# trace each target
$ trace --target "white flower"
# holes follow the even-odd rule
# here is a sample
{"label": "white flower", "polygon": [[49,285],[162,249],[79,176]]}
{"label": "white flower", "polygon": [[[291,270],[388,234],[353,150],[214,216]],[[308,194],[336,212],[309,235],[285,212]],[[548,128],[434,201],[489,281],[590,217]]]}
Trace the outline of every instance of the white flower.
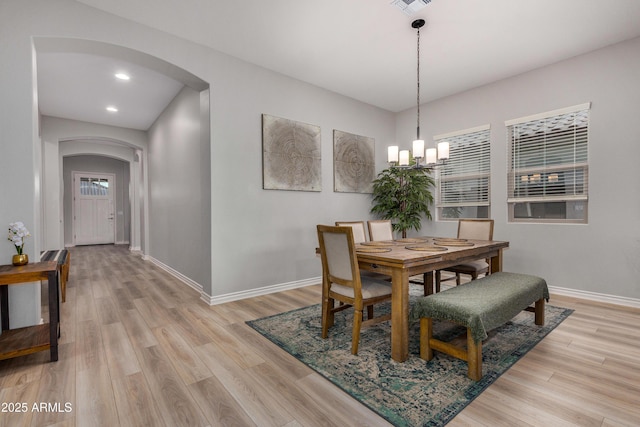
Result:
{"label": "white flower", "polygon": [[15,246],[17,251],[20,255],[23,253],[24,239],[30,235],[29,231],[21,221],[16,222],[9,224],[8,240],[12,242]]}

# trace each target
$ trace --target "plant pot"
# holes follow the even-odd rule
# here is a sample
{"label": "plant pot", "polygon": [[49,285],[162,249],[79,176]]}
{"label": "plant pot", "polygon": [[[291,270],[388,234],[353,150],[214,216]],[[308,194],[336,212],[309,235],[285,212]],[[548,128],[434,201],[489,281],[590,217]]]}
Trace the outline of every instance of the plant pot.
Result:
{"label": "plant pot", "polygon": [[13,266],[20,266],[28,264],[29,260],[27,254],[15,254],[17,255],[13,255],[12,262]]}

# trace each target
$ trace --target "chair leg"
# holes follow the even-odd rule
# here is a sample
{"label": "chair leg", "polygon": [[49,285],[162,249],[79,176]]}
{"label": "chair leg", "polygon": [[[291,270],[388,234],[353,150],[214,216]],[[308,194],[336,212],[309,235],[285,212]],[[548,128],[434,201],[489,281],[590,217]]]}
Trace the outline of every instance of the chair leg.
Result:
{"label": "chair leg", "polygon": [[461,277],[460,273],[456,273],[456,286],[459,286],[461,282]]}
{"label": "chair leg", "polygon": [[373,305],[369,305],[368,307],[367,305],[367,313],[368,319],[373,319],[374,315],[374,309]]}
{"label": "chair leg", "polygon": [[356,355],[358,351],[360,331],[361,328],[363,312],[360,308],[354,310],[353,324],[352,337],[352,345],[351,354]]}
{"label": "chair leg", "polygon": [[327,337],[328,333],[328,328],[333,325],[334,321],[334,313],[332,312],[332,308],[335,300],[328,298],[323,298],[322,305],[322,335],[321,335],[323,339]]}

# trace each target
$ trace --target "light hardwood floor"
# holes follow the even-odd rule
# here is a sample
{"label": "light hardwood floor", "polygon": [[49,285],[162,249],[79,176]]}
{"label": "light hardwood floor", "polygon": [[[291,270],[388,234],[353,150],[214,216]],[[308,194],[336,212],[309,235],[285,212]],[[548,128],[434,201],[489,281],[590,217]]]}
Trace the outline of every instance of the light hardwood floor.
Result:
{"label": "light hardwood floor", "polygon": [[[209,307],[199,299],[199,294],[150,263],[118,246],[74,247],[66,303],[62,304],[62,331],[59,362],[48,363],[48,351],[0,362],[0,403],[7,412],[0,412],[0,426],[278,426],[385,426],[390,424],[248,327],[245,321],[320,302],[320,285]],[[573,308],[575,312],[466,408],[448,425],[621,426],[640,425],[640,310],[552,295],[551,304]],[[26,403],[26,412],[15,412],[15,403]]]}

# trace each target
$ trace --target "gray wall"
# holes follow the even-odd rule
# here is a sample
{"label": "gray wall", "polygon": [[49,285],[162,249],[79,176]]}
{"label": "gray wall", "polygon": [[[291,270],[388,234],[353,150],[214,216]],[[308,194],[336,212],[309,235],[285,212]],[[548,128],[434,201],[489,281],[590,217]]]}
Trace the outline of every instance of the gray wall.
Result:
{"label": "gray wall", "polygon": [[[183,274],[207,289],[211,290],[211,221],[210,140],[203,141],[201,134],[207,130],[202,128],[200,121],[200,93],[189,88],[185,87],[174,99],[148,131],[149,141],[149,200],[150,244],[148,254],[164,264]],[[208,104],[202,107],[208,111]]]}
{"label": "gray wall", "polygon": [[[491,124],[491,214],[496,221],[494,235],[496,239],[510,240],[510,248],[505,253],[505,269],[536,274],[546,278],[550,285],[573,290],[638,299],[640,295],[640,181],[637,176],[637,163],[640,158],[640,122],[637,118],[640,107],[640,38],[622,43],[424,105],[422,129],[425,135],[434,135],[485,124]],[[591,102],[589,145],[589,216],[587,225],[507,224],[507,139],[504,121],[586,102]],[[398,115],[397,122],[398,141],[411,141],[415,109]],[[455,235],[455,224],[439,223],[425,224],[425,231],[441,235]]]}
{"label": "gray wall", "polygon": [[74,193],[72,172],[85,172],[108,173],[115,175],[115,184],[114,192],[116,229],[115,243],[129,243],[131,215],[129,196],[129,164],[123,161],[103,156],[93,156],[82,155],[64,157],[63,162],[64,200],[64,233],[65,247],[73,244],[72,198]]}

